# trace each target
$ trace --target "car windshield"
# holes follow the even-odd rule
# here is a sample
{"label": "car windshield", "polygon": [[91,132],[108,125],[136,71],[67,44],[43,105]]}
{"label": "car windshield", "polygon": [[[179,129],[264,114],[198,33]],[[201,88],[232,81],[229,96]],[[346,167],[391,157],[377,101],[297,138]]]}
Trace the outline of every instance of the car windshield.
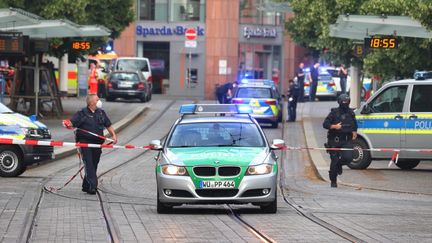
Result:
{"label": "car windshield", "polygon": [[272,98],[271,90],[268,88],[261,88],[249,87],[245,87],[243,88],[239,88],[237,93],[236,98]]}
{"label": "car windshield", "polygon": [[149,70],[149,68],[146,60],[132,59],[121,59],[117,61],[117,70],[126,70],[135,71],[148,72]]}
{"label": "car windshield", "polygon": [[133,73],[113,73],[111,76],[111,80],[129,81],[139,82],[139,78],[137,74]]}
{"label": "car windshield", "polygon": [[232,147],[263,147],[266,145],[265,141],[258,128],[255,124],[251,123],[218,122],[209,122],[207,123],[202,123],[180,124],[176,126],[168,143],[168,148],[185,147],[225,147],[223,146]]}
{"label": "car windshield", "polygon": [[0,113],[13,113],[13,111],[8,108],[8,107],[1,103],[0,104]]}

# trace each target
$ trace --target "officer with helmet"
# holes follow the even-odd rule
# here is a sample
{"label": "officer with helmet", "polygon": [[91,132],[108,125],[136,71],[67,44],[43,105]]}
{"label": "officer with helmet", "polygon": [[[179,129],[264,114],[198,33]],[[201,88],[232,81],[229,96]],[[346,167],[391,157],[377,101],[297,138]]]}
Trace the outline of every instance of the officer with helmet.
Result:
{"label": "officer with helmet", "polygon": [[[357,122],[353,110],[349,108],[350,98],[347,94],[342,94],[337,99],[339,106],[338,108],[333,108],[324,121],[323,127],[328,130],[326,148],[352,148],[352,140],[357,139]],[[342,165],[350,163],[353,158],[353,150],[347,150],[345,151],[329,151],[331,161],[329,173],[329,177],[331,182],[331,187],[337,187],[337,176],[342,174]]]}

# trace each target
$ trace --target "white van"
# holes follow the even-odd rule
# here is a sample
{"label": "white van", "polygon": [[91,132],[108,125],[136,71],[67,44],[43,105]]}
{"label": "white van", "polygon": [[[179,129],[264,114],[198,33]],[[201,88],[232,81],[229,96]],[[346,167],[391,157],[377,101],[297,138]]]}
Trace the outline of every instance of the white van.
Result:
{"label": "white van", "polygon": [[153,86],[152,83],[152,73],[149,59],[144,57],[120,57],[118,58],[112,59],[111,63],[110,64],[110,71],[141,71],[145,79],[149,82],[151,86],[151,91]]}
{"label": "white van", "polygon": [[354,142],[354,148],[356,151],[353,162],[348,165],[351,169],[364,169],[368,167],[372,160],[389,160],[395,152],[389,151],[368,151],[367,149],[381,148],[386,149],[401,149],[399,159],[396,165],[400,168],[406,170],[415,168],[422,160],[432,160],[432,141],[432,79],[425,78],[412,79],[390,82],[382,87],[365,103],[357,110],[355,111],[358,125],[358,137]]}

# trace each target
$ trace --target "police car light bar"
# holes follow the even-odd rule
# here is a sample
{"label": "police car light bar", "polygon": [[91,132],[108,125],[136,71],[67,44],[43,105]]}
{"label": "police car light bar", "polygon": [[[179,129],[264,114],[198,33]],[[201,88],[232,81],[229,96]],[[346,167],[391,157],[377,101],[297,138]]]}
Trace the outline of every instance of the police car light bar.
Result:
{"label": "police car light bar", "polygon": [[248,114],[252,113],[252,108],[248,105],[225,104],[224,104],[189,104],[185,105],[182,105],[180,108],[179,113],[184,115],[189,114],[213,114],[217,113],[232,114]]}
{"label": "police car light bar", "polygon": [[275,85],[273,80],[259,79],[242,79],[240,82],[240,84],[244,84],[253,85],[261,86],[264,85],[273,86]]}

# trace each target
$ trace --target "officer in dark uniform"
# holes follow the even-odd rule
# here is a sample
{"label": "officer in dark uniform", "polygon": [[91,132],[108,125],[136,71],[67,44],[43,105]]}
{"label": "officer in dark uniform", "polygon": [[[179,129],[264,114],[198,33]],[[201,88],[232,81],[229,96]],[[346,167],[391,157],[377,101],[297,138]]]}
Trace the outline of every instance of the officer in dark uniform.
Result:
{"label": "officer in dark uniform", "polygon": [[[324,121],[323,126],[328,131],[326,147],[333,148],[352,148],[352,140],[356,139],[357,135],[357,122],[353,110],[349,108],[350,98],[347,94],[343,94],[338,97],[339,108],[332,108],[331,111]],[[329,151],[331,161],[329,175],[331,183],[331,187],[337,187],[337,174],[342,175],[342,165],[350,163],[353,158],[353,154],[352,149],[348,151]]]}
{"label": "officer in dark uniform", "polygon": [[[73,129],[73,127],[80,128],[103,136],[103,131],[105,127],[110,133],[115,144],[117,141],[116,134],[111,124],[111,122],[102,108],[102,103],[96,94],[89,94],[86,99],[87,105],[88,106],[77,112],[70,120],[64,120],[63,125],[69,129]],[[96,172],[102,151],[100,148],[84,148],[83,146],[80,150],[85,166],[85,175],[82,186],[82,191],[86,192],[90,194],[95,194],[98,185]],[[76,141],[82,143],[102,144],[104,140],[80,130],[76,130]]]}

